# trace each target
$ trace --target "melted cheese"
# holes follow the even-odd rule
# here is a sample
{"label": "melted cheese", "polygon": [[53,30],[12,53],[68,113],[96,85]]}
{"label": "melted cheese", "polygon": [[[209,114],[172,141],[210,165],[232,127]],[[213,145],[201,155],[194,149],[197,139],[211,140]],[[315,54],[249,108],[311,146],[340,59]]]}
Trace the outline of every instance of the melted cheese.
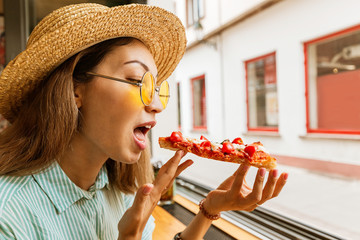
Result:
{"label": "melted cheese", "polygon": [[[186,141],[193,142],[200,145],[203,141],[204,142],[209,140],[202,140],[194,138],[186,138],[185,137]],[[234,148],[237,150],[244,151],[244,150],[246,146],[242,144],[235,144],[233,143]],[[213,142],[210,141],[213,148],[215,149],[220,148],[218,149],[222,149],[222,145],[221,143]],[[269,152],[264,147],[260,145],[256,145],[257,147],[257,151],[261,151],[269,154]]]}
{"label": "melted cheese", "polygon": [[245,149],[245,145],[235,144],[233,144],[234,148],[237,150],[244,150]]}

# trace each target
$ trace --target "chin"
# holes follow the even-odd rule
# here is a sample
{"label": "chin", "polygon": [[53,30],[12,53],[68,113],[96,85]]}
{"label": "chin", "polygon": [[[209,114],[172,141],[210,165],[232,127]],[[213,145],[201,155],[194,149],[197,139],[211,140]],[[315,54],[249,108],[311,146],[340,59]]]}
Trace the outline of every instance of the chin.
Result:
{"label": "chin", "polygon": [[140,158],[141,154],[141,152],[137,153],[131,153],[123,155],[123,154],[114,158],[110,158],[117,162],[119,162],[127,164],[134,164],[138,162]]}
{"label": "chin", "polygon": [[140,159],[141,154],[140,154],[136,157],[128,160],[130,161],[126,163],[130,164],[134,164],[137,163]]}

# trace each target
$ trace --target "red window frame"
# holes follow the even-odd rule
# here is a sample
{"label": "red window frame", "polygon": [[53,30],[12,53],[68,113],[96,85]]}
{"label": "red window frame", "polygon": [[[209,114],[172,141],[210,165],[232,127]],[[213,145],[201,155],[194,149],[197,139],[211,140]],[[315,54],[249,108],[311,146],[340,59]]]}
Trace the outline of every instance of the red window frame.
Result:
{"label": "red window frame", "polygon": [[248,64],[266,58],[270,56],[274,56],[275,58],[275,82],[277,83],[276,64],[276,53],[275,51],[270,53],[256,57],[257,58],[250,59],[244,62],[245,64],[245,69],[246,89],[246,95],[247,115],[247,127],[248,131],[259,132],[278,132],[278,127],[250,127],[250,120],[249,115],[250,117],[249,111],[250,113],[249,106],[249,100],[248,85],[249,87],[248,78]]}
{"label": "red window frame", "polygon": [[[191,78],[192,98],[192,106],[193,124],[193,130],[199,130],[206,131],[207,129],[206,107],[206,91],[205,76],[204,74],[193,78]],[[194,83],[195,81],[199,81],[202,80],[203,82],[203,86],[201,100],[201,112],[202,122],[200,126],[195,125],[195,119],[194,94]]]}
{"label": "red window frame", "polygon": [[360,25],[357,25],[352,27],[336,32],[317,38],[306,42],[304,42],[304,49],[303,47],[304,54],[304,58],[305,80],[305,86],[306,108],[306,125],[307,133],[333,134],[352,134],[356,135],[360,134],[360,131],[353,131],[326,129],[319,129],[311,128],[310,125],[310,110],[309,89],[310,82],[309,75],[309,61],[307,51],[309,45],[328,39],[342,35],[347,34],[354,31],[359,31],[360,29]]}

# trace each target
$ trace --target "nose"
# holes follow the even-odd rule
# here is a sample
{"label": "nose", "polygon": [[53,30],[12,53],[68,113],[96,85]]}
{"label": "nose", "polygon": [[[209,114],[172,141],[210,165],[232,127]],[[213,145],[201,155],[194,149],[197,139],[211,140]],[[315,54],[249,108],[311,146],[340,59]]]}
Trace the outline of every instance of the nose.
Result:
{"label": "nose", "polygon": [[152,102],[147,106],[145,106],[145,110],[149,112],[153,112],[158,113],[162,112],[164,109],[159,97],[158,93],[155,93],[154,96],[154,98]]}

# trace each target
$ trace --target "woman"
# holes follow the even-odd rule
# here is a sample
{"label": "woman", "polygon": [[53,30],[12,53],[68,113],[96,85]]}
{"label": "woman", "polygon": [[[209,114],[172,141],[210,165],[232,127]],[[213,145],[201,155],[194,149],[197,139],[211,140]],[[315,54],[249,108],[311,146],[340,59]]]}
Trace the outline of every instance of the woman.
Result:
{"label": "woman", "polygon": [[[166,81],[184,54],[186,43],[184,27],[176,16],[160,8],[143,5],[129,5],[111,8],[95,4],[77,4],[59,9],[44,18],[30,35],[26,49],[7,65],[0,78],[0,113],[12,123],[0,136],[0,237],[6,239],[150,239],[155,224],[151,214],[162,193],[182,171],[193,163],[190,159],[178,165],[185,154],[180,150],[162,167],[154,181],[149,160],[147,133],[156,123],[155,116],[166,107],[168,99],[168,85]],[[233,209],[250,211],[267,200],[278,195],[286,182],[287,174],[278,175],[277,170],[270,171],[266,186],[262,188],[266,170],[260,168],[252,190],[243,180],[249,167],[240,166],[238,170],[207,197],[201,204],[201,211],[183,232],[176,235],[174,239],[201,239],[213,220],[217,218],[220,212]]]}

